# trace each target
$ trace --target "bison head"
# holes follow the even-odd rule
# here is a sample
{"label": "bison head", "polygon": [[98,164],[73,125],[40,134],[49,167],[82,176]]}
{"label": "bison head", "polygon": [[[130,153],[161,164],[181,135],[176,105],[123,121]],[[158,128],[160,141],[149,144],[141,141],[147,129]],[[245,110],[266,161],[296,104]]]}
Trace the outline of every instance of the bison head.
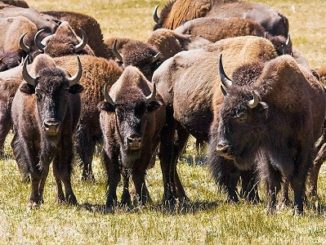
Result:
{"label": "bison head", "polygon": [[26,82],[20,87],[20,91],[30,95],[34,94],[36,98],[36,104],[39,124],[42,128],[45,135],[51,138],[56,136],[59,134],[68,106],[68,98],[69,94],[74,94],[79,93],[84,89],[78,83],[82,75],[82,66],[79,57],[77,57],[78,69],[77,73],[71,78],[66,72],[61,69],[56,67],[53,60],[48,55],[39,55],[33,63],[35,74],[33,77],[27,70],[27,61],[25,60],[23,67],[23,77]]}
{"label": "bison head", "polygon": [[158,68],[162,61],[161,58],[161,54],[152,46],[146,43],[139,41],[134,40],[125,44],[122,49],[121,53],[117,50],[116,46],[116,42],[114,42],[112,50],[116,58],[122,63],[124,67],[130,66],[131,65],[137,67],[145,76],[150,81],[154,72]]}
{"label": "bison head", "polygon": [[87,44],[88,41],[86,33],[81,29],[81,40],[76,34],[71,27],[68,22],[62,22],[54,34],[47,36],[42,41],[40,37],[44,31],[43,29],[37,32],[34,38],[34,41],[39,50],[43,52],[48,54],[53,57],[57,57],[69,55],[74,54],[85,54],[94,55],[94,53],[91,49]]}
{"label": "bison head", "polygon": [[268,117],[268,107],[267,103],[261,101],[260,96],[257,91],[253,90],[251,86],[239,86],[234,84],[225,74],[222,62],[222,56],[221,54],[219,65],[219,71],[221,82],[221,88],[225,97],[221,108],[219,118],[220,118],[218,132],[218,137],[216,149],[216,153],[224,158],[234,160],[240,169],[247,169],[251,167],[253,163],[253,157],[256,152],[261,141]]}
{"label": "bison head", "polygon": [[[151,91],[147,84],[144,89],[140,89],[139,87],[135,86],[124,87],[120,92],[114,94],[114,100],[109,94],[106,88],[104,92],[105,101],[99,104],[99,108],[101,111],[101,124],[102,128],[109,124],[114,126],[115,137],[120,146],[120,150],[121,162],[125,168],[132,168],[134,161],[139,159],[142,149],[147,146],[144,143],[145,134],[149,133],[146,129],[154,111],[161,107],[162,103],[156,99],[156,88],[154,83]],[[130,79],[134,75],[133,71],[136,68],[127,67],[123,74],[118,81],[122,79]],[[148,93],[146,96],[144,91]],[[105,137],[113,137],[111,135]]]}

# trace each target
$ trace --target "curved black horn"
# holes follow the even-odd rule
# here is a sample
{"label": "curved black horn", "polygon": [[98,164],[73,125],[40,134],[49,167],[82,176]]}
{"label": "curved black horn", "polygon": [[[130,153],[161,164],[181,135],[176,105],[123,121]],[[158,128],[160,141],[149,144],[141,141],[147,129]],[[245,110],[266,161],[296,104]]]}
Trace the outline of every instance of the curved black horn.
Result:
{"label": "curved black horn", "polygon": [[86,34],[84,30],[80,29],[81,35],[81,42],[77,45],[74,47],[74,51],[76,52],[80,52],[86,45],[88,43],[88,39]]}
{"label": "curved black horn", "polygon": [[155,23],[159,23],[160,19],[158,15],[158,11],[159,5],[156,5],[153,12],[153,21],[154,19]]}
{"label": "curved black horn", "polygon": [[111,105],[115,106],[115,104],[113,100],[110,96],[107,88],[108,86],[107,82],[104,86],[103,91],[103,93],[105,101],[109,102]]}
{"label": "curved black horn", "polygon": [[287,46],[290,44],[291,38],[289,33],[285,44]]}
{"label": "curved black horn", "polygon": [[19,43],[21,49],[27,53],[29,53],[31,50],[31,48],[24,43],[24,37],[25,37],[27,33],[23,33],[25,34],[21,35]]}
{"label": "curved black horn", "polygon": [[123,57],[122,56],[117,49],[116,45],[117,43],[117,39],[115,39],[113,45],[112,51],[114,55],[118,60],[123,61]]}
{"label": "curved black horn", "polygon": [[222,84],[226,90],[231,87],[233,83],[231,79],[229,79],[225,72],[223,65],[222,58],[222,54],[220,55],[219,64],[219,71],[220,77]]}
{"label": "curved black horn", "polygon": [[23,64],[23,68],[22,72],[23,78],[27,83],[35,87],[36,83],[36,78],[33,77],[29,74],[27,69],[28,57],[26,57]]}
{"label": "curved black horn", "polygon": [[152,93],[148,96],[146,98],[146,102],[148,103],[154,100],[155,100],[156,94],[156,85],[157,84],[153,83],[153,89]]}
{"label": "curved black horn", "polygon": [[45,31],[45,29],[41,29],[35,34],[34,39],[34,41],[35,45],[38,47],[39,51],[40,49],[43,53],[46,46],[41,42],[41,41],[39,37],[41,33]]}
{"label": "curved black horn", "polygon": [[253,99],[249,101],[248,101],[247,105],[252,109],[253,109],[258,105],[260,101],[258,93],[255,91],[253,91],[252,96],[253,94]]}
{"label": "curved black horn", "polygon": [[82,76],[82,66],[79,56],[77,56],[78,69],[77,73],[73,76],[69,78],[68,77],[69,85],[70,86],[71,86],[77,83],[78,83]]}

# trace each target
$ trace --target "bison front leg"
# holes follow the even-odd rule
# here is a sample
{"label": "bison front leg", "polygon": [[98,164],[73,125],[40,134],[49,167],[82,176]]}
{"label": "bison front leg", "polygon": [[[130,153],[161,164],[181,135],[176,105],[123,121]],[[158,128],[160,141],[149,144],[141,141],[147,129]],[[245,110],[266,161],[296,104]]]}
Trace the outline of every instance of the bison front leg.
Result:
{"label": "bison front leg", "polygon": [[121,175],[118,162],[118,156],[119,155],[115,154],[114,155],[110,153],[110,158],[104,150],[103,155],[103,157],[104,163],[106,167],[107,177],[107,182],[108,188],[107,186],[106,201],[106,206],[107,208],[111,208],[117,205],[117,197],[116,192],[118,184],[120,181]]}
{"label": "bison front leg", "polygon": [[281,187],[281,183],[282,179],[280,172],[274,168],[271,164],[268,164],[268,169],[267,173],[268,175],[266,180],[266,184],[268,196],[268,200],[267,211],[269,214],[273,214],[275,212],[276,208],[277,195]]}
{"label": "bison front leg", "polygon": [[245,198],[246,198],[247,201],[254,203],[258,203],[260,200],[258,192],[258,180],[257,175],[254,170],[253,168],[252,170],[246,171],[241,171],[242,188],[241,192],[241,196]]}
{"label": "bison front leg", "polygon": [[8,109],[8,101],[5,101],[5,103],[1,102],[0,103],[0,157],[3,158],[4,156],[4,146],[5,140],[9,132],[12,127],[12,122],[10,114],[10,106]]}
{"label": "bison front leg", "polygon": [[151,199],[145,181],[145,174],[146,176],[145,170],[136,171],[133,171],[133,175],[132,176],[134,183],[136,191],[136,195],[138,203],[142,204],[140,205],[144,205],[148,202],[151,202]]}
{"label": "bison front leg", "polygon": [[92,135],[89,129],[85,129],[84,127],[79,127],[76,133],[76,151],[81,161],[82,165],[82,178],[81,176],[82,181],[95,181],[95,180],[92,168],[92,162],[96,144],[96,141]]}
{"label": "bison front leg", "polygon": [[121,205],[124,206],[131,206],[131,198],[129,190],[129,180],[130,176],[128,171],[127,170],[123,170],[123,175],[122,173],[123,179],[123,191],[121,199]]}
{"label": "bison front leg", "polygon": [[[58,152],[55,156],[53,163],[53,169],[55,176],[56,180],[58,179],[57,183],[58,197],[58,201],[65,201],[71,205],[77,205],[78,203],[75,195],[72,188],[71,181],[72,168],[73,150],[72,142],[71,137],[64,137],[61,144],[58,148]],[[61,181],[65,188],[65,196],[63,195],[62,190],[62,186]]]}

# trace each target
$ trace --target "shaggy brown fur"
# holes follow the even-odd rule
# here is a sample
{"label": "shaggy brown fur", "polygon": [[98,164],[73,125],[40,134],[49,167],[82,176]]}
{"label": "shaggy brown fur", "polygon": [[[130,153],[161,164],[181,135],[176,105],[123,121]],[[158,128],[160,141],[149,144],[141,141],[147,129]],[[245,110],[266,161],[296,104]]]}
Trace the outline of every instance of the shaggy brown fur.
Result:
{"label": "shaggy brown fur", "polygon": [[[155,72],[152,81],[156,83],[158,90],[162,96],[168,108],[167,113],[167,118],[168,124],[164,131],[160,152],[160,157],[163,163],[174,161],[174,166],[170,167],[175,170],[176,160],[188,138],[189,133],[196,137],[199,141],[209,141],[209,128],[213,118],[212,108],[211,106],[213,95],[222,103],[223,99],[218,78],[217,67],[218,54],[222,53],[225,60],[227,74],[231,74],[240,66],[246,64],[251,64],[254,62],[263,62],[275,58],[277,55],[273,45],[267,40],[263,38],[250,36],[245,37],[241,37],[225,39],[210,45],[203,49],[193,50],[178,54],[164,62]],[[175,128],[178,128],[178,145],[173,146]],[[180,194],[173,193],[178,197]],[[243,78],[244,81],[248,78]],[[177,181],[172,179],[172,182]],[[171,153],[175,151],[174,155]]]}
{"label": "shaggy brown fur", "polygon": [[[154,30],[160,28],[175,29],[182,24],[187,21],[202,17],[209,17],[230,18],[234,17],[250,19],[260,24],[272,35],[282,35],[287,37],[289,28],[287,18],[271,8],[265,5],[252,3],[232,1],[204,0],[197,1],[187,0],[175,0],[169,2],[163,9],[160,16],[159,21],[154,27]],[[232,2],[230,3],[222,3],[224,2]]]}
{"label": "shaggy brown fur", "polygon": [[45,11],[43,13],[54,17],[62,21],[67,21],[79,36],[81,35],[80,29],[84,30],[87,35],[88,39],[88,44],[94,52],[96,56],[105,58],[109,59],[113,57],[113,54],[109,51],[104,43],[102,31],[99,23],[92,17],[84,14],[66,11]]}
{"label": "shaggy brown fur", "polygon": [[[105,59],[86,55],[80,56],[83,68],[83,75],[80,82],[84,87],[84,91],[81,96],[82,106],[80,121],[77,129],[76,138],[77,152],[81,160],[84,167],[82,178],[85,179],[93,179],[94,177],[92,171],[91,165],[96,143],[101,139],[101,133],[99,121],[99,112],[97,108],[98,103],[104,100],[102,91],[105,84],[111,85],[116,82],[122,73],[121,68],[113,61],[109,61]],[[75,60],[75,56],[64,56],[66,57],[55,58],[56,63],[71,74],[75,74],[76,70]]]}
{"label": "shaggy brown fur", "polygon": [[[256,160],[261,179],[266,181],[268,193],[270,198],[268,205],[271,212],[275,209],[276,201],[276,196],[279,190],[282,179],[288,180],[294,190],[295,208],[299,213],[303,213],[303,199],[307,172],[312,165],[314,144],[321,134],[321,130],[324,122],[326,109],[325,105],[326,97],[323,88],[309,70],[298,65],[291,56],[280,56],[266,63],[261,74],[255,82],[250,85],[241,87],[234,85],[226,89],[227,94],[221,107],[220,99],[213,101],[214,115],[214,121],[211,127],[211,137],[210,155],[212,159],[216,159],[215,155],[219,152],[222,157],[225,153],[229,158],[234,159],[236,166],[243,170],[251,166]],[[262,104],[258,104],[253,110],[246,104],[251,99],[253,90],[257,93]],[[241,120],[244,114],[248,116]],[[232,131],[229,130],[232,122]],[[217,151],[223,147],[223,151]]]}
{"label": "shaggy brown fur", "polygon": [[[101,110],[100,117],[101,127],[104,139],[104,147],[105,155],[104,159],[108,172],[108,186],[107,206],[112,206],[117,202],[116,189],[120,179],[120,163],[124,168],[132,169],[132,176],[135,186],[138,200],[144,205],[150,198],[145,182],[145,177],[146,171],[150,164],[152,157],[159,142],[159,134],[165,122],[165,106],[158,92],[152,102],[148,103],[145,98],[150,95],[153,90],[153,86],[136,67],[128,66],[124,71],[119,79],[110,89],[110,95],[115,104],[105,101],[100,103],[99,107]],[[124,188],[122,198],[122,204],[131,204],[130,196],[128,188]],[[130,148],[134,139],[141,144],[136,149],[130,150]]]}

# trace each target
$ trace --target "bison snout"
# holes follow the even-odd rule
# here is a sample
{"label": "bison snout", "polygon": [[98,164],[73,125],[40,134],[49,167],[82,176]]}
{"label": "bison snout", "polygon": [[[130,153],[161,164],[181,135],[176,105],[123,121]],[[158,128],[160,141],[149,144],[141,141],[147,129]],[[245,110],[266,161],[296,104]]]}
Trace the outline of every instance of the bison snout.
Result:
{"label": "bison snout", "polygon": [[58,121],[52,120],[47,120],[43,122],[43,126],[45,131],[48,135],[57,135],[59,131],[59,129],[60,123]]}
{"label": "bison snout", "polygon": [[142,145],[142,141],[141,137],[137,136],[133,136],[135,135],[127,137],[127,141],[128,149],[131,150],[138,150],[140,149]]}

